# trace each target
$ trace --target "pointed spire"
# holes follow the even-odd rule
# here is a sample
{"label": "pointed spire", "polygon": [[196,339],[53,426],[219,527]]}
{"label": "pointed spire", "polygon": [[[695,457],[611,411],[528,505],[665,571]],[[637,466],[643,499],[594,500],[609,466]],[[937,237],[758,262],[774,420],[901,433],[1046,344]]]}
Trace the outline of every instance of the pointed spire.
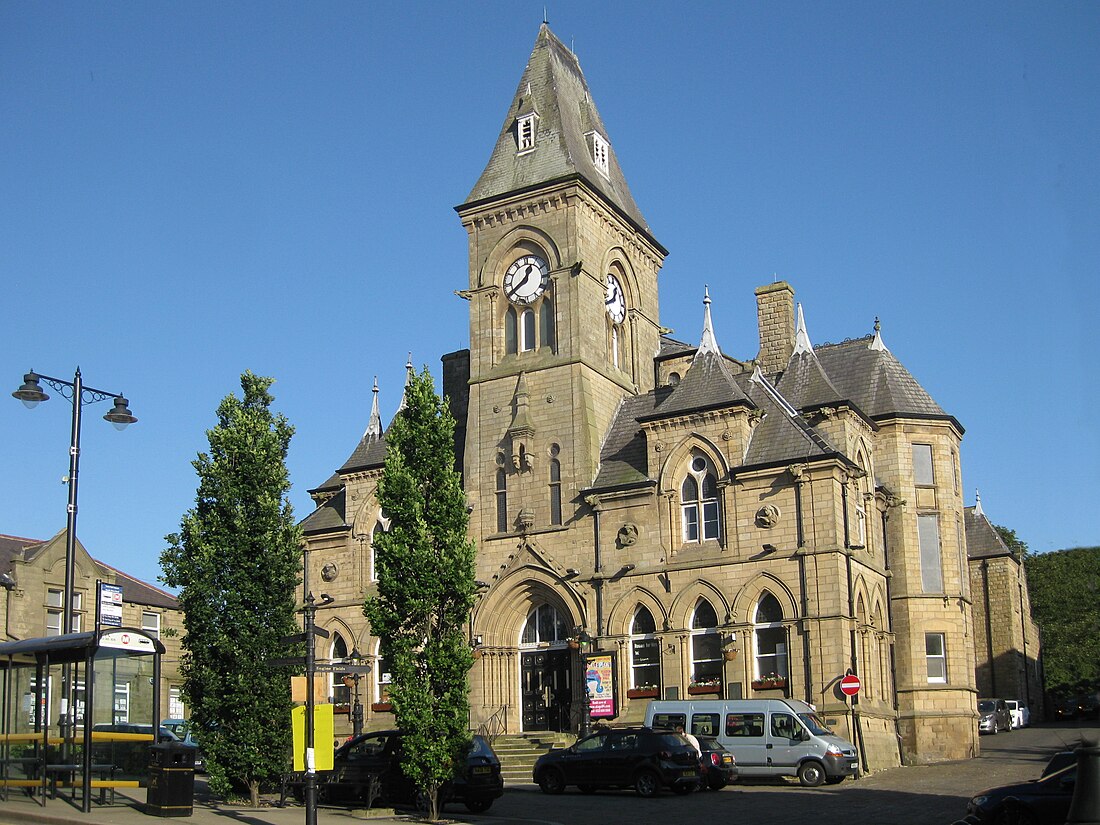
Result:
{"label": "pointed spire", "polygon": [[976,502],[975,507],[973,512],[975,516],[979,516],[984,517],[985,515],[981,505],[981,500],[980,493],[976,488]]}
{"label": "pointed spire", "polygon": [[720,349],[714,334],[710,308],[711,300],[709,296],[709,287],[705,284],[705,293],[703,302],[704,306],[704,325],[700,344],[694,357],[693,361],[698,359],[706,353],[711,353],[720,354]]}
{"label": "pointed spire", "polygon": [[792,355],[797,355],[803,353],[813,353],[813,348],[807,333],[802,304],[798,302],[797,307],[795,346]]}
{"label": "pointed spire", "polygon": [[362,438],[370,440],[375,440],[381,437],[382,433],[382,427],[379,409],[379,389],[377,376],[374,376],[373,392],[373,397],[372,406],[368,426]]}
{"label": "pointed spire", "polygon": [[876,315],[874,325],[874,335],[872,340],[868,346],[870,350],[887,352],[889,351],[883,342],[880,331],[880,322],[878,317]]}
{"label": "pointed spire", "polygon": [[397,412],[399,413],[405,409],[407,405],[407,391],[412,379],[414,373],[414,369],[410,351],[408,355],[408,359],[406,363],[406,379]]}

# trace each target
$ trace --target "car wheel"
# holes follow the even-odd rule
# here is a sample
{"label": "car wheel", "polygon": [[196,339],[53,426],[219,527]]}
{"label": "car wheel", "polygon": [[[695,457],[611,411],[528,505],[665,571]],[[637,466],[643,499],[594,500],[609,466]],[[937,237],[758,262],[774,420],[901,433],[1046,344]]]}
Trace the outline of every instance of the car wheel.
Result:
{"label": "car wheel", "polygon": [[726,786],[726,781],[720,777],[711,778],[708,782],[708,785],[710,789],[715,791],[720,790]]}
{"label": "car wheel", "polygon": [[590,784],[581,784],[577,787],[582,793],[586,794],[590,794],[594,792],[597,788],[597,786]]}
{"label": "car wheel", "polygon": [[635,777],[634,786],[636,792],[642,797],[649,798],[657,796],[660,790],[660,781],[658,776],[651,771],[646,770],[641,772]]}
{"label": "car wheel", "polygon": [[801,765],[798,771],[798,778],[802,786],[807,787],[816,787],[822,784],[825,779],[825,774],[823,766],[819,762],[813,761],[807,761]]}
{"label": "car wheel", "polygon": [[476,798],[465,800],[465,805],[470,812],[477,813],[481,813],[486,811],[491,807],[493,799],[489,798]]}
{"label": "car wheel", "polygon": [[563,775],[559,769],[555,768],[547,768],[543,770],[538,779],[539,788],[545,793],[550,794],[560,794],[565,790],[566,784]]}

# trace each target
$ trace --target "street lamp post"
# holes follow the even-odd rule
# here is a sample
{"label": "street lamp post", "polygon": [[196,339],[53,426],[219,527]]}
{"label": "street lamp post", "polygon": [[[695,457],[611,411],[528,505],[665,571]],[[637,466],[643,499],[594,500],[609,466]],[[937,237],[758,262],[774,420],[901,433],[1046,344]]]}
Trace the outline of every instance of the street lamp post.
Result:
{"label": "street lamp post", "polygon": [[[36,373],[32,370],[24,375],[24,384],[11,394],[30,409],[49,399],[49,395],[43,391],[38,381],[44,381],[71,402],[72,410],[66,534],[66,557],[61,634],[73,632],[74,605],[73,601],[75,568],[76,528],[81,412],[83,405],[110,399],[114,401],[114,408],[102,417],[120,430],[137,421],[128,408],[128,401],[123,395],[89,387],[83,384],[81,373],[78,367],[72,382]],[[69,723],[69,714],[73,713],[75,722],[75,708],[71,707],[74,696],[67,664],[62,682],[62,708],[59,722],[63,736]]]}
{"label": "street lamp post", "polygon": [[356,670],[349,676],[345,676],[345,685],[349,679],[352,681],[353,701],[351,712],[352,730],[352,736],[357,737],[362,734],[363,726],[363,707],[360,701],[359,684],[362,675],[360,671],[361,667],[362,654],[358,651],[357,647],[353,647],[349,657]]}

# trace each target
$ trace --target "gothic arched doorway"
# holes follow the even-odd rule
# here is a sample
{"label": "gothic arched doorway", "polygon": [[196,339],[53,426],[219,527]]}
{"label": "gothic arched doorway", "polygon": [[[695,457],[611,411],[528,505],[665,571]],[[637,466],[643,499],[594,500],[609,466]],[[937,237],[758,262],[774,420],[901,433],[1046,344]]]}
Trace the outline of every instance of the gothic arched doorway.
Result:
{"label": "gothic arched doorway", "polygon": [[542,603],[535,606],[529,613],[520,638],[521,660],[521,687],[522,715],[521,722],[523,731],[570,731],[570,714],[572,698],[572,653],[567,643],[570,632],[568,623],[560,612],[550,604]]}

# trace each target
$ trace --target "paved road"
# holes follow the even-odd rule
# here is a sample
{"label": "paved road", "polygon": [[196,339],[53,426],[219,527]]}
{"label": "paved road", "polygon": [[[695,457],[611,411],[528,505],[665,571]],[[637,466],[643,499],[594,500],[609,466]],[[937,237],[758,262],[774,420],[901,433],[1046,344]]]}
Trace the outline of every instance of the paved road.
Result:
{"label": "paved road", "polygon": [[[665,794],[654,800],[641,799],[628,790],[584,795],[573,789],[558,797],[544,795],[533,785],[510,787],[489,813],[478,818],[449,810],[447,816],[465,821],[536,825],[595,823],[602,825],[647,825],[651,823],[735,823],[739,825],[771,825],[808,822],[824,825],[948,825],[965,814],[967,800],[984,788],[1038,777],[1050,754],[1078,743],[1084,729],[1074,724],[1036,727],[981,738],[983,755],[975,759],[930,766],[898,768],[855,781],[814,789],[799,788],[797,782],[777,781],[742,782],[718,792],[695,793],[683,798]],[[1081,723],[1095,737],[1100,735],[1100,723]]]}
{"label": "paved road", "polygon": [[[1071,723],[1027,729],[982,738],[983,754],[980,758],[931,766],[898,768],[855,781],[808,790],[786,781],[761,781],[738,783],[719,792],[703,792],[681,797],[666,793],[655,799],[642,799],[629,790],[584,795],[572,789],[561,796],[545,796],[535,785],[511,785],[487,814],[471,815],[460,805],[448,806],[443,815],[452,822],[506,825],[643,825],[672,823],[694,825],[784,825],[801,822],[816,825],[949,825],[964,815],[967,800],[984,788],[1038,777],[1050,754],[1079,743],[1083,734],[1100,738],[1100,723],[1092,721],[1079,726]],[[64,798],[49,801],[46,808],[18,792],[0,803],[0,825],[148,825],[156,820],[143,813],[144,789],[110,806],[95,805],[91,813],[83,814]],[[193,817],[185,821],[193,825],[303,825],[303,806],[251,808],[219,804],[205,798],[204,783],[200,782]],[[422,821],[409,811],[366,811],[323,807],[318,810],[318,825],[363,825],[364,820],[393,825]]]}

